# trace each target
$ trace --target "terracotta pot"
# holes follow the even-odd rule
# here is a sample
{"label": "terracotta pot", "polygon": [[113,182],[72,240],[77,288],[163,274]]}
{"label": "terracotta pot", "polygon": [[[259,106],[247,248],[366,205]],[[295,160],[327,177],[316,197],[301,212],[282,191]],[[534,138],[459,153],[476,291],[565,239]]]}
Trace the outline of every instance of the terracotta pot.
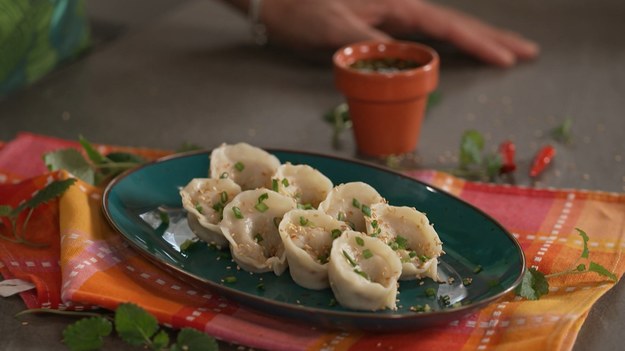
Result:
{"label": "terracotta pot", "polygon": [[[333,57],[335,80],[337,88],[346,97],[357,146],[361,153],[372,156],[381,156],[406,153],[413,151],[417,145],[428,96],[438,85],[439,59],[437,53],[429,47],[412,42],[394,41],[386,42],[370,41],[352,44],[339,49]],[[387,72],[367,71],[349,67],[355,62],[364,59],[380,59],[383,58],[393,58],[416,61],[420,66],[416,68]]]}

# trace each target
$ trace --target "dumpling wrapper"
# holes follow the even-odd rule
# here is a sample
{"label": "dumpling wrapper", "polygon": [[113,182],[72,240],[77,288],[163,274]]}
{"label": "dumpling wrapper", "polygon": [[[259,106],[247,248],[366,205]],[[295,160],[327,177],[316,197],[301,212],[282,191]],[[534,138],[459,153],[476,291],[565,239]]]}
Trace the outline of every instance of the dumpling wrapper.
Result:
{"label": "dumpling wrapper", "polygon": [[333,240],[349,227],[347,225],[318,210],[309,210],[295,209],[286,213],[279,226],[279,230],[285,249],[290,275],[297,284],[306,288],[318,290],[327,288],[329,284],[327,267]]}
{"label": "dumpling wrapper", "polygon": [[190,228],[197,237],[207,243],[215,245],[220,248],[228,245],[228,242],[224,236],[218,224],[221,220],[221,212],[219,209],[224,207],[228,202],[241,192],[241,187],[229,179],[194,178],[184,188],[180,190],[180,194],[183,206],[187,212],[188,223]]}
{"label": "dumpling wrapper", "polygon": [[363,212],[363,205],[370,208],[372,204],[385,202],[384,198],[371,186],[363,182],[351,182],[338,185],[332,189],[324,201],[320,202],[319,209],[337,219],[352,225],[354,230],[363,232],[366,230],[365,215]]}
{"label": "dumpling wrapper", "polygon": [[296,202],[291,198],[268,189],[257,189],[240,192],[224,209],[222,221],[220,223],[220,227],[224,235],[230,244],[230,248],[234,261],[243,269],[247,271],[257,273],[273,271],[277,275],[281,275],[287,267],[285,249],[278,231],[279,224],[284,214],[296,207]]}
{"label": "dumpling wrapper", "polygon": [[388,308],[393,310],[397,309],[396,304],[396,298],[398,286],[398,279],[401,274],[402,266],[399,258],[391,248],[380,240],[359,232],[348,230],[333,242],[328,270],[328,275],[331,287],[336,299],[342,306],[353,309],[374,311]]}
{"label": "dumpling wrapper", "polygon": [[442,243],[437,233],[425,214],[412,207],[399,207],[386,204],[373,204],[371,208],[371,217],[367,217],[367,232],[371,235],[377,237],[395,249],[396,253],[402,262],[402,274],[400,280],[420,279],[428,276],[436,281],[440,281],[438,273],[438,259],[443,252]]}
{"label": "dumpling wrapper", "polygon": [[[286,163],[279,166],[273,177],[273,181],[279,193],[293,197],[299,204],[312,206],[313,208],[317,208],[320,202],[324,200],[333,187],[332,181],[319,171],[308,165],[294,165],[290,163]],[[273,185],[272,183],[272,188],[276,190]]]}
{"label": "dumpling wrapper", "polygon": [[259,188],[271,188],[271,178],[280,165],[280,161],[276,157],[261,149],[250,145],[246,143],[238,143],[236,144],[223,144],[211,152],[210,161],[210,177],[215,179],[224,178],[230,178],[244,190],[249,190]]}

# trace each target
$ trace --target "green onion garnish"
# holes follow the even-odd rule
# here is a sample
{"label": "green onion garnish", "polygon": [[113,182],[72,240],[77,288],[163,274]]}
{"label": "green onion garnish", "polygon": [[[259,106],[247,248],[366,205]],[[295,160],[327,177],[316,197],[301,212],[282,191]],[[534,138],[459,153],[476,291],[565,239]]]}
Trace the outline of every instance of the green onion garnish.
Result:
{"label": "green onion garnish", "polygon": [[221,173],[221,174],[219,178],[221,179],[225,179],[229,177],[229,176],[228,172],[225,172]]}
{"label": "green onion garnish", "polygon": [[237,278],[233,276],[228,276],[223,279],[224,282],[232,284],[232,283],[236,283],[237,282]]}
{"label": "green onion garnish", "polygon": [[352,203],[353,206],[359,209],[361,208],[361,203],[355,198],[353,198]]}
{"label": "green onion garnish", "polygon": [[278,181],[277,179],[272,179],[272,190],[276,192],[280,191],[279,190],[279,186]]}
{"label": "green onion garnish", "polygon": [[283,178],[282,181],[282,183],[284,187],[288,187],[289,186],[289,182],[287,178]]}
{"label": "green onion garnish", "polygon": [[370,217],[371,215],[371,211],[370,207],[367,206],[363,204],[361,208],[361,210],[365,216]]}
{"label": "green onion garnish", "polygon": [[356,243],[360,246],[364,246],[365,245],[364,240],[360,237],[355,237],[355,239]]}
{"label": "green onion garnish", "polygon": [[337,229],[335,229],[331,231],[331,233],[332,239],[336,239],[336,238],[340,237],[341,233],[342,234],[341,230]]}
{"label": "green onion garnish", "polygon": [[264,212],[268,210],[269,208],[265,203],[261,202],[259,202],[254,206],[256,210],[260,212]]}
{"label": "green onion garnish", "polygon": [[240,219],[244,218],[242,213],[240,209],[236,206],[233,206],[232,209],[233,212],[235,217],[239,219]]}
{"label": "green onion garnish", "polygon": [[258,201],[258,203],[260,203],[269,198],[269,194],[267,193],[263,193],[263,194],[259,196]]}
{"label": "green onion garnish", "polygon": [[353,267],[356,267],[357,265],[353,258],[344,250],[342,250],[342,252],[344,256],[349,262]]}
{"label": "green onion garnish", "polygon": [[363,256],[365,259],[369,259],[370,258],[374,255],[373,254],[369,249],[365,249],[364,251],[363,249]]}
{"label": "green onion garnish", "polygon": [[309,224],[309,220],[306,218],[302,216],[301,217],[300,215],[299,220],[300,225],[305,226]]}
{"label": "green onion garnish", "polygon": [[236,170],[240,172],[244,170],[245,167],[243,163],[241,162],[236,162],[234,166]]}

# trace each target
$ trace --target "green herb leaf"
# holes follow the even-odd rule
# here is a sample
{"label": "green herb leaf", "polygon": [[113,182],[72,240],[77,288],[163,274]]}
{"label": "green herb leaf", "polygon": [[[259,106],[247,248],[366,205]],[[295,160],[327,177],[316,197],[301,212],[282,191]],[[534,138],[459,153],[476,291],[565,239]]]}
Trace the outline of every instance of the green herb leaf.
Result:
{"label": "green herb leaf", "polygon": [[460,158],[459,160],[461,168],[466,168],[470,165],[477,164],[481,164],[481,154],[484,147],[484,138],[478,131],[474,130],[467,130],[463,135],[461,139],[460,152]]}
{"label": "green herb leaf", "polygon": [[572,137],[571,129],[573,120],[570,118],[566,118],[562,124],[551,130],[551,135],[553,139],[559,142],[567,144],[571,141]]}
{"label": "green herb leaf", "polygon": [[186,239],[180,246],[180,251],[183,252],[189,251],[192,248],[200,241],[192,239]]}
{"label": "green herb leaf", "polygon": [[225,283],[233,284],[237,282],[237,278],[234,276],[226,276],[228,277],[224,277],[224,279],[223,279]]}
{"label": "green herb leaf", "polygon": [[42,189],[37,192],[33,197],[24,203],[24,208],[35,208],[40,205],[48,202],[58,197],[64,193],[68,188],[76,182],[76,179],[71,178],[66,180],[57,180],[52,182]]}
{"label": "green herb leaf", "polygon": [[356,243],[360,246],[364,246],[365,244],[364,239],[363,239],[360,237],[355,237],[355,239]]}
{"label": "green herb leaf", "polygon": [[617,278],[615,274],[611,272],[601,265],[595,262],[591,261],[588,267],[588,271],[594,272],[600,274],[600,275],[608,278],[614,282],[616,282]]}
{"label": "green herb leaf", "polygon": [[353,258],[344,250],[342,250],[342,252],[344,256],[353,267],[357,266],[357,265]]}
{"label": "green herb leaf", "polygon": [[83,137],[84,136],[79,136],[79,142],[85,151],[90,160],[95,164],[102,164],[108,162],[107,158],[104,156]]}
{"label": "green herb leaf", "polygon": [[301,226],[305,226],[309,224],[310,220],[302,216],[299,217],[299,222]]}
{"label": "green herb leaf", "polygon": [[126,342],[132,345],[137,346],[141,345],[149,340],[158,330],[158,323],[155,317],[148,313],[143,309],[135,304],[131,303],[123,303],[118,306],[115,313],[115,329],[118,335]]}
{"label": "green herb leaf", "polygon": [[332,240],[333,239],[335,239],[341,236],[342,233],[340,229],[335,229],[331,231]]}
{"label": "green herb leaf", "polygon": [[538,300],[542,296],[548,294],[549,290],[549,284],[544,274],[534,268],[528,268],[525,273],[520,284],[519,284],[515,290],[515,293],[519,296],[521,296],[529,300]]}
{"label": "green herb leaf", "polygon": [[589,238],[587,234],[582,230],[578,228],[575,228],[578,232],[581,237],[582,237],[583,241],[583,250],[581,256],[583,258],[587,258],[589,257],[589,253],[588,244]]}
{"label": "green herb leaf", "polygon": [[153,338],[151,342],[152,343],[151,348],[153,350],[161,350],[165,348],[169,345],[170,340],[169,339],[169,335],[164,330],[160,330]]}
{"label": "green herb leaf", "polygon": [[367,206],[363,204],[361,207],[361,210],[364,215],[368,217],[371,217],[371,211],[370,207]]}
{"label": "green herb leaf", "polygon": [[214,338],[194,329],[188,328],[184,328],[179,331],[177,338],[176,344],[172,345],[171,351],[218,351],[218,346],[217,342]]}
{"label": "green herb leaf", "polygon": [[365,259],[369,259],[369,258],[373,257],[373,253],[368,249],[364,249],[366,250],[363,250],[363,256]]}
{"label": "green herb leaf", "polygon": [[273,191],[278,192],[279,190],[279,186],[278,179],[272,179],[272,189]]}
{"label": "green herb leaf", "polygon": [[234,166],[236,170],[240,172],[244,170],[245,169],[245,165],[241,162],[236,162]]}
{"label": "green herb leaf", "polygon": [[43,158],[44,162],[49,169],[53,171],[62,169],[66,170],[78,178],[89,184],[95,185],[95,173],[92,167],[78,150],[71,148],[69,149],[63,149],[44,154]]}
{"label": "green herb leaf", "polygon": [[259,202],[254,206],[256,210],[262,213],[263,212],[267,211],[270,208],[263,202]]}
{"label": "green herb leaf", "polygon": [[113,152],[106,155],[106,157],[111,161],[117,163],[133,163],[138,165],[146,162],[146,159],[138,155],[132,154],[133,153],[117,152]]}
{"label": "green herb leaf", "polygon": [[97,350],[103,347],[104,342],[103,337],[110,335],[112,328],[111,322],[102,317],[92,317],[82,319],[66,327],[63,331],[63,342],[73,351],[80,351]]}
{"label": "green herb leaf", "polygon": [[234,206],[233,205],[232,210],[236,218],[240,219],[244,218],[242,213],[241,212],[240,208],[236,206]]}
{"label": "green herb leaf", "polygon": [[282,183],[284,187],[288,187],[290,184],[287,178],[283,178],[282,181]]}
{"label": "green herb leaf", "polygon": [[361,203],[355,198],[353,198],[352,203],[353,207],[360,209],[361,207]]}

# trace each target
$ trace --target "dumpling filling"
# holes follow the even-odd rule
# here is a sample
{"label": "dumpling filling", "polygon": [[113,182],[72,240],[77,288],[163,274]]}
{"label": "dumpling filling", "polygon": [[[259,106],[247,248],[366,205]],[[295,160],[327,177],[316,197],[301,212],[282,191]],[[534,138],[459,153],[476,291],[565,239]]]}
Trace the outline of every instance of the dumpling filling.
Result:
{"label": "dumpling filling", "polygon": [[257,273],[273,271],[277,275],[282,274],[287,267],[284,246],[278,230],[279,225],[285,213],[297,207],[295,201],[291,198],[267,189],[245,190],[235,197],[223,210],[223,219],[219,225],[224,235],[229,242],[232,255],[236,263],[244,270]]}
{"label": "dumpling filling", "polygon": [[241,192],[241,187],[229,179],[194,178],[180,192],[183,206],[187,212],[188,222],[189,226],[196,236],[207,243],[215,245],[219,247],[224,247],[229,244],[218,225],[221,220],[223,208],[238,194]]}
{"label": "dumpling filling", "polygon": [[210,177],[217,179],[230,178],[244,190],[249,190],[259,188],[271,188],[271,178],[280,165],[280,161],[274,156],[259,148],[250,145],[246,143],[238,143],[233,145],[223,144],[219,147],[213,150],[210,157]]}
{"label": "dumpling filling", "polygon": [[373,204],[371,208],[371,216],[367,218],[367,231],[369,235],[380,239],[393,249],[402,262],[401,280],[417,279],[429,277],[436,281],[439,281],[438,270],[438,257],[443,253],[441,240],[431,224],[425,214],[411,207],[398,207],[385,204]]}
{"label": "dumpling filling", "polygon": [[362,182],[351,182],[339,185],[332,189],[324,201],[320,203],[319,209],[337,219],[346,222],[351,226],[353,230],[364,232],[366,230],[365,217],[370,215],[370,209],[372,204],[386,202],[374,188],[367,184]]}
{"label": "dumpling filling", "polygon": [[387,308],[396,309],[396,298],[398,286],[397,282],[402,270],[400,259],[391,248],[380,240],[355,231],[346,231],[337,239],[333,242],[328,270],[330,285],[337,300],[342,306],[354,309],[375,311]]}
{"label": "dumpling filling", "polygon": [[285,215],[279,226],[279,232],[285,247],[290,274],[294,281],[301,286],[311,289],[323,289],[329,286],[327,267],[333,240],[339,237],[343,231],[348,229],[347,225],[318,210],[308,210],[294,209]]}

